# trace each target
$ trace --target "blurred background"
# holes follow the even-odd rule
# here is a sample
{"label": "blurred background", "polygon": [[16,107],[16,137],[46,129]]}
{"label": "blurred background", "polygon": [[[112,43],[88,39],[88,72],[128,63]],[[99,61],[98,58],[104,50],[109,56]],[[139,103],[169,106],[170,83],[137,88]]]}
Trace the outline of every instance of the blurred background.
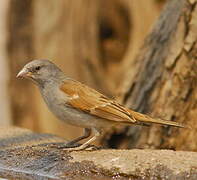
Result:
{"label": "blurred background", "polygon": [[[153,102],[161,91],[151,99],[148,99],[150,107],[143,109],[136,107],[130,100],[124,101],[129,91],[126,91],[129,82],[126,72],[130,72],[138,68],[135,64],[137,55],[138,57],[145,38],[158,18],[164,6],[167,2],[164,0],[66,0],[24,0],[20,1],[16,0],[0,0],[0,70],[1,74],[0,79],[0,125],[14,125],[30,129],[34,131],[55,134],[67,139],[71,139],[82,134],[82,129],[67,125],[55,118],[45,105],[38,90],[31,82],[26,80],[16,79],[17,72],[29,61],[35,59],[42,58],[51,60],[59,66],[67,75],[88,85],[113,98],[117,98],[121,102],[139,111],[156,115],[160,115],[172,120],[176,120],[185,123],[190,116],[184,117],[180,114],[174,116],[176,110],[177,104],[171,104],[171,108],[167,108],[164,100],[159,104]],[[136,147],[159,148],[159,147],[176,149],[193,150],[197,150],[197,144],[194,142],[192,146],[187,143],[186,137],[191,136],[190,140],[197,134],[192,131],[192,134],[184,130],[182,141],[176,139],[181,137],[178,129],[174,130],[158,127],[152,127],[150,130],[136,128],[128,130],[128,128],[113,130],[104,137],[101,141],[105,143],[107,147],[125,147],[129,148]],[[169,82],[170,70],[163,82]],[[165,132],[165,138],[157,140]],[[144,130],[143,137],[138,134]],[[162,143],[166,137],[167,143]],[[157,133],[161,135],[153,136]],[[171,134],[174,138],[169,138]],[[178,106],[181,109],[183,105]],[[166,108],[165,112],[162,110]]]}

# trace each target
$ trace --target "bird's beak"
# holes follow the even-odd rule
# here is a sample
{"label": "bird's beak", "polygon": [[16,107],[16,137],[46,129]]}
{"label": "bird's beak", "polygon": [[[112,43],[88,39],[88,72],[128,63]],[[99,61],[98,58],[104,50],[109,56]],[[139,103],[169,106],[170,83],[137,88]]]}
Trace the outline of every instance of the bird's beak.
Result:
{"label": "bird's beak", "polygon": [[28,69],[24,68],[17,74],[17,76],[15,77],[20,78],[31,77],[32,76],[32,72],[28,71]]}

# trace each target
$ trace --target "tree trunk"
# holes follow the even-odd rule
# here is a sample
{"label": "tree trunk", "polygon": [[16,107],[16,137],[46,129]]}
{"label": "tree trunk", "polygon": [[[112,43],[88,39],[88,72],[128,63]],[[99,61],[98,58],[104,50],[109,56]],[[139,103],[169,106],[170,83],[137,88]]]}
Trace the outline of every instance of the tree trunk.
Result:
{"label": "tree trunk", "polygon": [[196,1],[178,0],[168,1],[168,2],[156,24],[154,26],[151,32],[147,37],[142,47],[139,51],[137,56],[134,60],[128,57],[125,61],[127,68],[124,82],[120,91],[121,97],[121,101],[129,107],[140,112],[150,114],[155,117],[161,117],[166,119],[183,123],[187,126],[191,126],[193,129],[180,129],[167,127],[153,126],[149,128],[139,127],[131,127],[126,130],[130,138],[127,143],[127,147],[132,148],[167,148],[183,150],[197,150],[197,143],[196,139],[197,133],[197,124],[195,123],[197,115],[196,103],[197,91],[197,71],[196,56],[197,48],[196,44],[197,40],[197,10]]}

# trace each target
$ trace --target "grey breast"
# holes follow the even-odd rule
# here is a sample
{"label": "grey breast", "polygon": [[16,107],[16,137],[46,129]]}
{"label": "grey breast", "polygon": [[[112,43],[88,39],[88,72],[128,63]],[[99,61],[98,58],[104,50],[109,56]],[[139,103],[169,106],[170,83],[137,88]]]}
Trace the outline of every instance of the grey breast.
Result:
{"label": "grey breast", "polygon": [[71,107],[71,106],[66,103],[69,99],[59,88],[55,88],[55,87],[59,87],[54,84],[52,85],[50,84],[44,88],[40,88],[41,93],[45,102],[52,113],[59,119],[64,121],[69,124],[76,126],[85,127],[93,127],[99,123],[103,124],[99,121],[103,121],[98,118],[76,109]]}

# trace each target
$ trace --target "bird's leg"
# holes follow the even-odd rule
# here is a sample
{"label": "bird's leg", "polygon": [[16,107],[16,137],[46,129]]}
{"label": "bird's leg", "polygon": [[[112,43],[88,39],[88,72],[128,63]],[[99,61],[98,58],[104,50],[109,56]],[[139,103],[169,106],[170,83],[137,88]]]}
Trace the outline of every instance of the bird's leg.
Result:
{"label": "bird's leg", "polygon": [[135,117],[133,116],[130,117],[134,120],[135,123],[137,121]]}
{"label": "bird's leg", "polygon": [[71,141],[70,141],[67,143],[63,145],[60,145],[59,148],[64,148],[69,147],[67,148],[72,148],[80,146],[81,145],[76,145],[74,144],[84,139],[89,137],[91,134],[91,129],[87,128],[84,128],[84,132],[83,135]]}
{"label": "bird's leg", "polygon": [[67,145],[72,145],[84,139],[88,138],[91,134],[91,129],[87,128],[84,128],[84,132],[83,135],[67,143]]}
{"label": "bird's leg", "polygon": [[92,131],[93,129],[94,136],[86,142],[83,144],[77,147],[65,148],[66,151],[74,151],[86,149],[89,145],[91,143],[97,139],[102,133],[102,131],[100,131],[97,129],[93,128]]}

